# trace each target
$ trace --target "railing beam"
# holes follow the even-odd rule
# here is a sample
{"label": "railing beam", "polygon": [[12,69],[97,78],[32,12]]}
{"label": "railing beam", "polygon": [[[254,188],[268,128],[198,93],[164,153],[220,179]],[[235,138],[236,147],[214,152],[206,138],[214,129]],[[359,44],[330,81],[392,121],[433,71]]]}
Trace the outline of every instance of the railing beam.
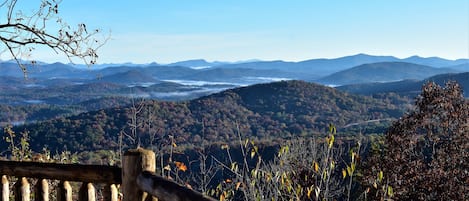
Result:
{"label": "railing beam", "polygon": [[42,163],[38,162],[27,162],[5,161],[0,161],[0,175],[9,175],[11,176],[33,178],[40,178],[57,180],[78,181],[96,183],[117,184],[122,182],[121,175],[121,168],[114,166],[87,165],[71,164]]}

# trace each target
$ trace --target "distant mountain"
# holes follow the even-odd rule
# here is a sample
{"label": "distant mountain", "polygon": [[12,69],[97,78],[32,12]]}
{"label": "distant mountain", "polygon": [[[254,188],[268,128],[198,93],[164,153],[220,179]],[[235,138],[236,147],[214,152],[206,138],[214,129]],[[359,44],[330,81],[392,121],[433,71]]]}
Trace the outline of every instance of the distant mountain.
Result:
{"label": "distant mountain", "polygon": [[457,65],[466,64],[464,63],[469,63],[469,59],[466,59],[450,60],[437,57],[430,57],[426,58],[417,56],[413,56],[403,59],[399,60],[402,62],[405,62],[423,65],[434,67],[447,67]]}
{"label": "distant mountain", "polygon": [[109,82],[123,84],[128,84],[149,83],[155,83],[159,82],[158,80],[154,78],[150,75],[144,73],[140,70],[136,69],[133,69],[128,71],[120,73],[116,73],[111,75],[100,77],[98,77],[96,81],[99,82]]}
{"label": "distant mountain", "polygon": [[189,67],[195,69],[202,69],[220,65],[227,64],[226,62],[207,62],[206,60],[200,59],[196,59],[194,60],[190,60],[177,62],[166,65],[169,66],[178,66]]}
{"label": "distant mountain", "polygon": [[242,68],[261,69],[265,70],[272,69],[295,73],[300,73],[304,76],[300,79],[311,80],[316,79],[323,76],[342,70],[355,66],[368,63],[372,63],[386,61],[397,61],[398,59],[394,57],[386,56],[374,56],[363,54],[359,54],[357,55],[349,56],[332,59],[315,59],[298,62],[272,61],[250,62],[251,63],[234,64],[219,66],[222,68]]}
{"label": "distant mountain", "polygon": [[143,72],[148,75],[150,75],[156,78],[161,80],[166,79],[179,79],[183,77],[191,75],[198,72],[199,71],[188,67],[176,66],[149,66],[144,68],[143,67]]}
{"label": "distant mountain", "polygon": [[[198,70],[212,67],[263,70],[278,70],[291,73],[301,74],[300,79],[311,81],[346,69],[365,64],[384,62],[404,62],[417,64],[440,68],[453,66],[456,70],[467,70],[467,68],[460,66],[469,63],[468,59],[449,60],[437,57],[432,57],[426,58],[415,56],[401,59],[391,56],[376,56],[364,54],[359,54],[343,57],[327,59],[314,59],[297,62],[278,61],[267,61],[249,60],[237,62],[211,62],[201,59],[197,59],[177,62],[165,65],[156,63],[144,64],[125,63],[119,64],[98,64],[90,66],[75,64],[62,64],[58,63],[50,64],[39,62],[34,67],[30,68],[28,62],[28,72],[31,72],[31,76],[42,77],[52,76],[55,77],[75,77],[75,78],[87,76],[92,76],[90,72],[100,72],[102,77],[117,72],[124,72],[133,69],[145,69],[149,67],[165,66],[178,67],[185,67],[194,70]],[[0,76],[22,76],[22,72],[16,68],[10,68],[18,65],[13,62],[0,62],[0,67],[7,70],[0,72]]]}
{"label": "distant mountain", "polygon": [[183,79],[196,80],[210,81],[223,82],[236,82],[241,80],[244,78],[273,78],[298,79],[301,75],[297,73],[297,74],[279,70],[255,69],[233,68],[221,68],[217,67],[215,68],[206,69],[195,73],[188,76],[183,77]]}
{"label": "distant mountain", "polygon": [[156,62],[152,62],[147,64],[141,64],[129,62],[124,62],[126,63],[105,63],[88,65],[84,64],[78,64],[70,63],[66,64],[69,65],[75,68],[81,69],[92,70],[98,70],[106,68],[115,67],[127,66],[128,67],[143,67],[152,65],[153,66],[160,65]]}
{"label": "distant mountain", "polygon": [[[147,127],[147,123],[141,124],[138,132],[142,145],[146,146],[149,142],[149,131],[157,134],[156,138],[164,141],[168,139],[168,135],[173,136],[177,145],[192,144],[200,144],[207,140],[212,143],[221,142],[230,142],[238,140],[238,132],[246,139],[270,140],[288,138],[299,136],[324,134],[329,123],[335,123],[339,129],[348,124],[373,119],[398,118],[406,109],[408,102],[401,99],[388,103],[368,97],[348,94],[329,87],[298,81],[284,81],[273,83],[256,85],[228,90],[215,94],[186,102],[164,102],[146,101],[138,121],[151,122],[152,127]],[[102,149],[118,149],[118,133],[125,132],[130,133],[128,123],[132,116],[131,107],[119,107],[110,109],[102,110],[13,128],[18,131],[29,130],[31,149],[40,151],[46,143],[49,149],[60,151],[64,149],[74,152],[78,151]],[[129,145],[129,138],[124,138],[124,143]]]}
{"label": "distant mountain", "polygon": [[468,62],[461,64],[452,66],[448,66],[448,68],[449,68],[461,71],[462,72],[469,72],[469,60]]}
{"label": "distant mountain", "polygon": [[431,81],[435,82],[442,86],[449,81],[457,81],[461,86],[464,92],[465,97],[469,97],[469,71],[464,73],[459,73],[441,74],[430,77],[423,80],[407,80],[395,82],[383,83],[374,83],[358,84],[348,85],[337,87],[337,89],[348,92],[357,94],[368,95],[380,93],[385,93],[392,92],[397,93],[403,95],[409,95],[413,96],[418,95],[424,83]]}
{"label": "distant mountain", "polygon": [[445,68],[437,68],[421,65],[409,63],[401,62],[383,62],[377,63],[365,64],[335,73],[320,79],[317,82],[328,85],[341,85],[365,83],[382,82],[388,82],[404,80],[409,79],[422,79],[438,74],[446,73],[457,72],[456,70]]}
{"label": "distant mountain", "polygon": [[358,55],[347,56],[334,59],[315,59],[299,62],[300,65],[305,66],[309,66],[309,68],[323,75],[325,74],[329,74],[350,68],[356,66],[364,64],[374,63],[381,62],[385,62],[398,61],[397,57],[387,56],[376,56],[364,54],[356,54]]}
{"label": "distant mountain", "polygon": [[[46,64],[26,64],[25,66],[28,79],[29,78],[41,78],[45,79],[58,78],[70,78],[89,77],[89,70],[86,70],[75,68],[69,65],[57,62],[58,63]],[[0,76],[24,77],[23,72],[17,63],[5,62],[0,64]]]}

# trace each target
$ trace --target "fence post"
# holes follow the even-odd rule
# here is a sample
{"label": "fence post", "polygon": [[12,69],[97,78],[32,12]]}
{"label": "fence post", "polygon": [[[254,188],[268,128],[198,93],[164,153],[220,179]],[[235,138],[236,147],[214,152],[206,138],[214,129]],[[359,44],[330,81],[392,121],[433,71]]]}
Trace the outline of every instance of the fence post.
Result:
{"label": "fence post", "polygon": [[124,154],[122,161],[122,181],[123,197],[123,201],[138,201],[151,200],[150,195],[147,193],[139,189],[137,185],[136,180],[140,173],[144,171],[155,172],[156,170],[156,166],[155,153],[149,150],[147,150],[140,148],[129,150]]}
{"label": "fence post", "polygon": [[15,201],[30,201],[30,185],[28,181],[25,177],[19,177],[14,186],[15,190]]}
{"label": "fence post", "polygon": [[96,191],[94,186],[93,183],[82,182],[82,186],[80,187],[79,194],[79,201],[96,201]]}
{"label": "fence post", "polygon": [[45,179],[38,179],[38,180],[35,187],[35,201],[49,201],[49,188],[48,181]]}
{"label": "fence post", "polygon": [[59,184],[57,191],[57,201],[72,201],[72,188],[69,182],[67,181],[61,181]]}
{"label": "fence post", "polygon": [[104,201],[118,201],[119,199],[118,197],[119,195],[117,186],[114,184],[108,184],[104,186],[103,195],[104,193]]}

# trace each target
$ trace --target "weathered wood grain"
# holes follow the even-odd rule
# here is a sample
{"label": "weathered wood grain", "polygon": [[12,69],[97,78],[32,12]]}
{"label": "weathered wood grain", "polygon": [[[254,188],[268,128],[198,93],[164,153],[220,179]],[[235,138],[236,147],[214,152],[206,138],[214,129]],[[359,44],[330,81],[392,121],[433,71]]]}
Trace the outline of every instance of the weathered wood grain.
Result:
{"label": "weathered wood grain", "polygon": [[138,176],[137,181],[138,186],[144,191],[148,192],[162,201],[215,201],[215,199],[209,197],[180,185],[175,182],[153,174],[153,173],[148,171],[144,171]]}
{"label": "weathered wood grain", "polygon": [[29,162],[4,161],[0,161],[0,175],[7,175],[19,177],[52,179],[56,180],[75,181],[79,181],[93,183],[120,184],[122,181],[121,173],[122,169],[116,166],[85,165],[73,164],[59,164],[51,163]]}

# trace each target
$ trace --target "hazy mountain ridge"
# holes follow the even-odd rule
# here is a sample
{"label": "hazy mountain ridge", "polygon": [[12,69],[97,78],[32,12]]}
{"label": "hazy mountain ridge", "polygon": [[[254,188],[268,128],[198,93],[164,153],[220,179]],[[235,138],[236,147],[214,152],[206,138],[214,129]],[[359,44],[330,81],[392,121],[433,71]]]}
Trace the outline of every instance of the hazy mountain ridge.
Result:
{"label": "hazy mountain ridge", "polygon": [[378,63],[365,64],[334,73],[330,75],[317,80],[320,83],[334,85],[359,84],[363,83],[384,82],[390,82],[408,79],[417,79],[419,80],[427,78],[434,75],[446,73],[454,73],[459,71],[447,68],[438,68],[416,64],[403,62],[382,62]]}
{"label": "hazy mountain ridge", "polygon": [[[416,56],[401,59],[391,56],[377,56],[362,54],[356,55],[348,56],[331,59],[314,59],[296,62],[279,61],[257,61],[231,62],[208,62],[202,59],[188,60],[165,65],[155,63],[145,64],[134,64],[130,63],[120,64],[110,64],[105,68],[101,68],[106,65],[96,65],[96,68],[91,67],[83,68],[79,65],[70,65],[58,63],[50,64],[45,64],[41,62],[35,65],[28,64],[26,65],[31,77],[81,77],[92,78],[97,74],[104,76],[133,69],[138,69],[152,72],[153,77],[157,75],[156,71],[167,71],[169,67],[174,68],[185,73],[196,73],[203,68],[194,69],[193,67],[208,67],[263,70],[279,70],[288,73],[294,73],[303,76],[296,78],[307,80],[315,80],[328,75],[360,65],[381,62],[406,62],[440,68],[445,67],[454,68],[461,71],[469,71],[469,59],[449,60],[436,57],[425,58]],[[0,62],[0,66],[3,70],[0,72],[0,76],[15,76],[20,77],[24,74],[19,70],[16,63],[10,62]],[[159,74],[165,74],[164,72]]]}
{"label": "hazy mountain ridge", "polygon": [[[203,69],[197,69],[181,66],[166,66],[155,63],[142,65],[126,64],[101,69],[90,67],[83,69],[60,63],[48,64],[40,62],[34,65],[27,64],[28,73],[26,78],[15,62],[0,62],[0,105],[8,106],[8,110],[2,111],[6,116],[0,119],[0,124],[5,124],[12,121],[19,122],[33,120],[27,113],[32,108],[60,105],[64,109],[51,111],[59,116],[75,114],[87,111],[107,108],[128,103],[130,98],[179,101],[192,99],[233,88],[260,83],[266,83],[282,80],[302,80],[318,82],[319,76],[313,72],[311,66],[325,66],[326,71],[333,71],[349,65],[362,63],[366,66],[381,65],[377,63],[367,63],[385,60],[401,60],[395,57],[359,54],[335,59],[314,59],[301,62],[267,61],[249,61],[234,64],[230,63]],[[339,81],[344,83],[373,82],[369,84],[354,85],[338,88],[352,93],[367,94],[387,92],[395,92],[405,95],[415,95],[420,88],[423,80],[437,73],[468,71],[469,67],[465,59],[457,60],[447,60],[436,58],[427,58],[439,65],[453,63],[452,68],[439,68],[427,66],[420,67],[428,70],[412,70],[414,77],[406,77],[402,75],[410,74],[410,68],[395,68],[396,72],[392,73],[382,70],[391,67],[375,68],[373,72],[382,73],[383,77],[373,80],[373,75],[362,72],[355,75],[355,79],[344,79]],[[426,58],[414,57],[405,58],[417,62],[426,61]],[[465,82],[464,74],[457,78],[461,82]],[[401,82],[376,83],[386,81],[395,81],[406,80]],[[344,71],[351,70],[359,66],[352,66]],[[336,85],[333,80],[327,84]],[[340,78],[340,76],[332,76],[332,79]],[[412,66],[419,66],[416,64],[405,64]],[[336,64],[329,69],[330,64]],[[395,64],[399,62],[386,62]]]}
{"label": "hazy mountain ridge", "polygon": [[443,86],[446,82],[451,81],[455,81],[459,83],[462,88],[464,92],[465,97],[469,97],[469,72],[462,73],[457,73],[441,74],[427,78],[423,80],[406,80],[394,82],[382,83],[372,83],[358,84],[346,85],[337,87],[337,89],[357,94],[369,95],[378,93],[382,93],[393,92],[398,93],[402,95],[409,95],[414,96],[418,94],[425,83],[432,81],[438,84]]}

